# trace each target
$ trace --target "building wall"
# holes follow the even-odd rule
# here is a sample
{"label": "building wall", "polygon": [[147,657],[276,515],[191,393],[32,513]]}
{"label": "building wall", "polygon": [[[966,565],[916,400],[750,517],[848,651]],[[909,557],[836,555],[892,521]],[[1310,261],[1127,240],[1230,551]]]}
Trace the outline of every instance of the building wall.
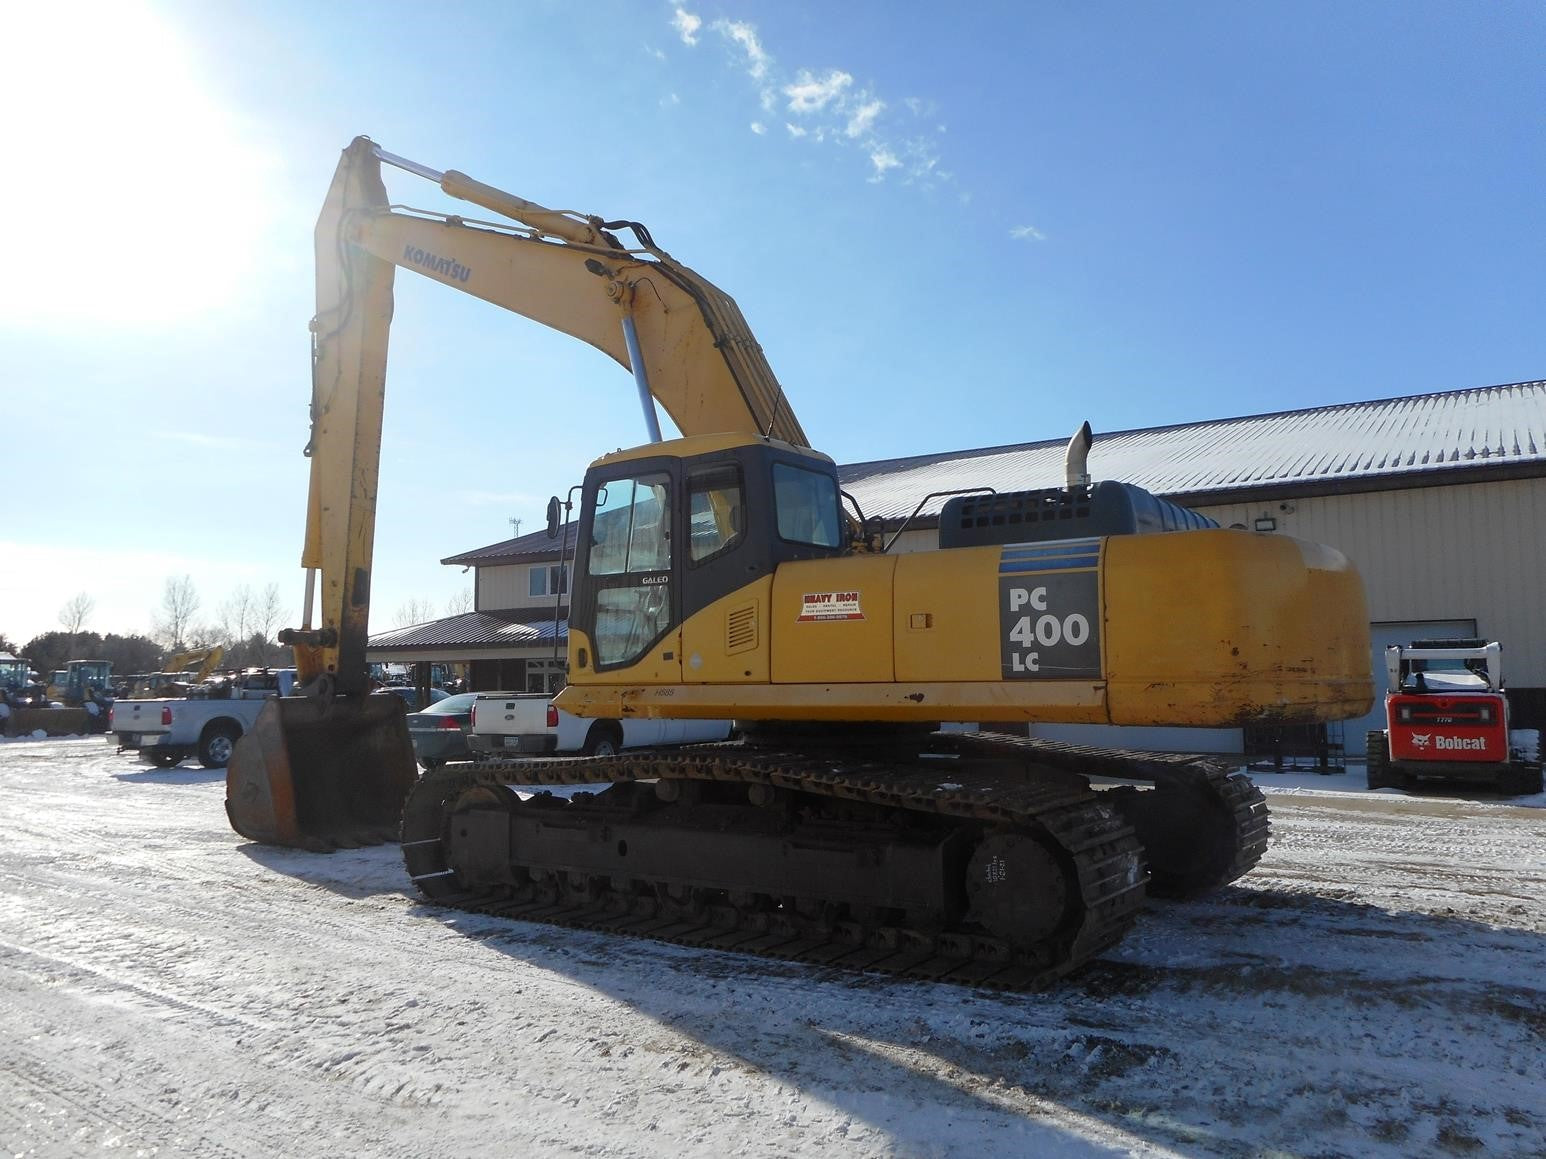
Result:
{"label": "building wall", "polygon": [[475,611],[495,611],[536,606],[552,600],[552,593],[536,596],[530,594],[531,573],[534,569],[546,572],[557,565],[557,559],[535,564],[481,566],[476,569]]}
{"label": "building wall", "polygon": [[1503,642],[1507,682],[1517,688],[1546,686],[1546,601],[1542,597],[1542,576],[1546,574],[1546,479],[1525,479],[1295,499],[1282,503],[1238,504],[1197,508],[1226,526],[1239,523],[1250,529],[1258,518],[1273,517],[1278,532],[1336,547],[1354,561],[1364,578],[1372,622],[1475,619],[1479,635]]}

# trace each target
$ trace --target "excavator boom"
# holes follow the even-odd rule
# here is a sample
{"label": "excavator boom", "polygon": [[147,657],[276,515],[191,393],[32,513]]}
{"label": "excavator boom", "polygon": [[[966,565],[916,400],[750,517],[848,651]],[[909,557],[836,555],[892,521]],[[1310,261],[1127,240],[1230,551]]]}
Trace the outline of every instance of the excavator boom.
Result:
{"label": "excavator boom", "polygon": [[[399,265],[581,339],[633,371],[641,394],[659,404],[683,434],[735,433],[809,444],[734,299],[657,248],[643,226],[553,211],[453,171],[441,172],[395,157],[362,136],[345,148],[315,229],[317,311],[312,323],[313,371],[308,507],[301,563],[307,574],[303,624],[279,634],[295,651],[301,696],[275,701],[238,745],[228,769],[228,813],[236,830],[259,841],[323,847],[386,839],[416,770],[400,700],[370,697],[365,659],[386,367],[395,270]],[[392,206],[380,173],[383,161],[434,181],[447,193],[509,219],[505,222],[481,222]],[[387,802],[361,824],[357,801]],[[641,245],[627,249],[613,231],[634,233]]]}

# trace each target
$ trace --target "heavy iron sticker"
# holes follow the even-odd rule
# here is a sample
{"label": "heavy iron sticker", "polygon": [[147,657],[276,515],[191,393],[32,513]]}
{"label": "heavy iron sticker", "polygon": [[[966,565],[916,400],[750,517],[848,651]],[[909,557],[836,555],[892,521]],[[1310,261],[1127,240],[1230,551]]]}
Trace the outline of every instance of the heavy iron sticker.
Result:
{"label": "heavy iron sticker", "polygon": [[1005,679],[1101,678],[1099,568],[1102,540],[1096,537],[1039,544],[1008,545],[1002,548],[999,569],[999,597],[1002,673]]}
{"label": "heavy iron sticker", "polygon": [[864,620],[859,591],[841,592],[803,593],[802,598],[802,607],[796,622],[839,621]]}

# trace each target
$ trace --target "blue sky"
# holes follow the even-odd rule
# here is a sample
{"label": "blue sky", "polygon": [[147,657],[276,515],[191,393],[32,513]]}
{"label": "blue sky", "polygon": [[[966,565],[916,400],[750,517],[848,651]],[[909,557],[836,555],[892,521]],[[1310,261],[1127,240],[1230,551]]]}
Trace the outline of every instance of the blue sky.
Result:
{"label": "blue sky", "polygon": [[[11,124],[0,188],[9,255],[0,289],[0,423],[9,483],[0,539],[0,630],[20,641],[49,628],[76,591],[95,598],[94,630],[149,631],[168,576],[191,576],[209,620],[237,586],[276,583],[293,611],[300,607],[312,228],[340,149],[358,133],[436,169],[455,168],[541,204],[645,222],[660,245],[737,298],[815,445],[842,462],[1063,437],[1085,419],[1107,431],[1539,378],[1546,373],[1543,88],[1546,9],[1527,3],[1044,4],[746,3],[197,3],[190,0],[61,4],[4,15],[14,63],[0,81]],[[437,560],[538,526],[547,496],[576,482],[592,457],[646,438],[627,372],[575,341],[402,271],[389,370],[372,626],[389,629],[410,599],[441,611],[472,579]],[[454,210],[433,185],[389,174],[394,199]]]}

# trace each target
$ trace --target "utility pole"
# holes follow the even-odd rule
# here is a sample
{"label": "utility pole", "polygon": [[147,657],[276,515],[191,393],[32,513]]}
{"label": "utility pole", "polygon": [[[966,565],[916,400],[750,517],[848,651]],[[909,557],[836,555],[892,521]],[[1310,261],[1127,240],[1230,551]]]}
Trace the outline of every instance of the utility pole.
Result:
{"label": "utility pole", "polygon": [[507,521],[512,525],[514,537],[519,537],[520,531],[520,527],[522,520],[518,518],[511,518]]}

